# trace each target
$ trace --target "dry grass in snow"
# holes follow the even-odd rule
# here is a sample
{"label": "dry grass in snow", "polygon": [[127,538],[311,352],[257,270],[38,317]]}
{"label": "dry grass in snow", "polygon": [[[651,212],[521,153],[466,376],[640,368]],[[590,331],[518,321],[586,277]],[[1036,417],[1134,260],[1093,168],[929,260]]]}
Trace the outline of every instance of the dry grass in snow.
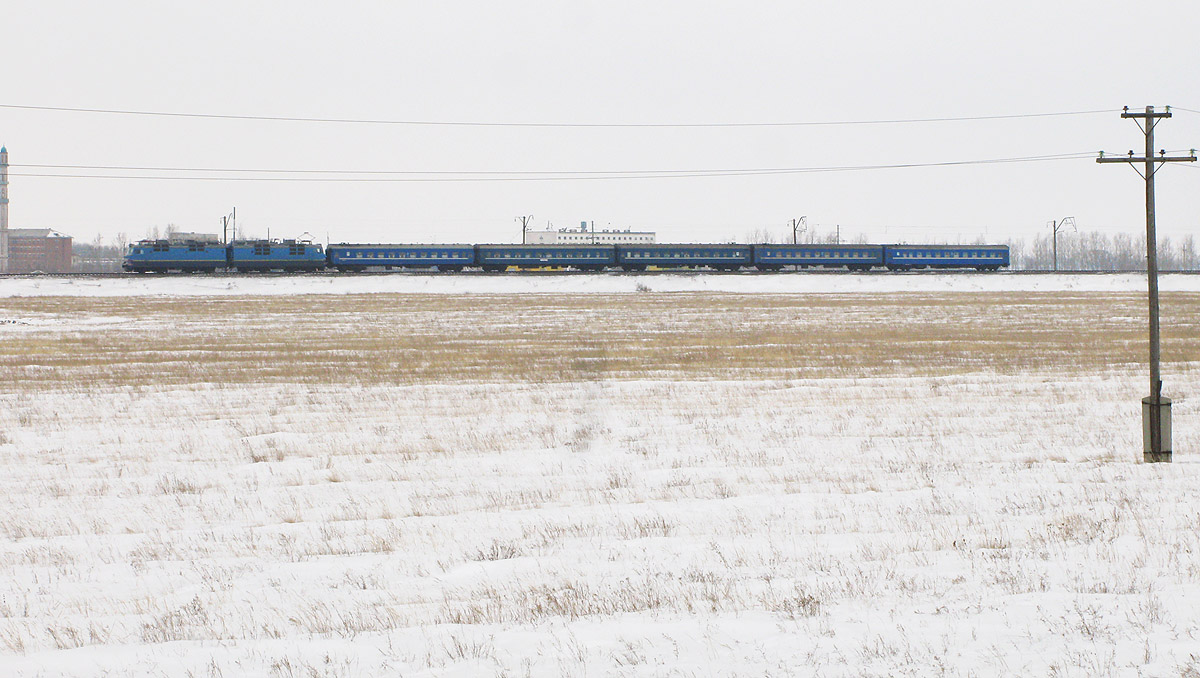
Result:
{"label": "dry grass in snow", "polygon": [[413,296],[156,299],[4,299],[0,415],[0,663],[14,675],[313,676],[574,675],[1200,675],[1200,471],[1194,393],[1200,383],[1196,294],[1168,296],[1164,372],[1176,404],[1176,464],[1138,464],[1143,312],[1137,296],[1021,294],[817,297],[704,294],[469,299]]}

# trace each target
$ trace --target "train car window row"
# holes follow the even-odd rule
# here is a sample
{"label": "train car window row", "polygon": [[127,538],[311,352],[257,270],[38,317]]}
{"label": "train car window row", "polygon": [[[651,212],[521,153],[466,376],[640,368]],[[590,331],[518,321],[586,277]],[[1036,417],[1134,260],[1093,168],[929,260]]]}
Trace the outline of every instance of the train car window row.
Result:
{"label": "train car window row", "polygon": [[491,257],[505,259],[554,258],[561,259],[596,259],[603,258],[602,254],[598,252],[565,252],[557,253],[535,252],[501,252],[495,255],[485,255]]}
{"label": "train car window row", "polygon": [[387,258],[400,259],[444,259],[470,257],[470,253],[460,252],[434,251],[419,252],[407,251],[394,252],[384,251],[356,251],[346,250],[343,255],[347,258],[364,259],[383,259]]}
{"label": "train car window row", "polygon": [[976,252],[954,251],[897,251],[894,258],[923,259],[992,259],[999,260],[1004,258],[1001,252]]}
{"label": "train car window row", "polygon": [[667,258],[678,259],[690,259],[739,258],[743,255],[740,251],[726,252],[701,252],[687,251],[681,252],[677,251],[669,252],[627,251],[627,258],[632,259],[640,258],[645,259]]}
{"label": "train car window row", "polygon": [[768,250],[763,252],[763,258],[794,258],[799,257],[817,259],[870,259],[876,257],[871,252],[859,251],[772,251]]}

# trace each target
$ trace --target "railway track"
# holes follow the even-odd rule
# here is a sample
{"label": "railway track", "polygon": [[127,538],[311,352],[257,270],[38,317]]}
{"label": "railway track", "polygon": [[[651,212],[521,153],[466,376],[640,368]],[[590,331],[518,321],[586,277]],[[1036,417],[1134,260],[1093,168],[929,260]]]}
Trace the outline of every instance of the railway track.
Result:
{"label": "railway track", "polygon": [[[423,270],[393,271],[344,272],[328,271],[306,273],[267,272],[263,273],[237,272],[195,273],[126,273],[0,274],[0,280],[18,278],[97,279],[140,279],[188,277],[221,278],[238,278],[245,277],[264,278],[327,277],[342,278],[392,276],[429,277],[453,276],[464,277],[526,276],[533,277],[588,276],[654,277],[667,275],[695,277],[722,276],[772,276],[787,275],[794,272],[687,270],[659,270],[634,272],[620,271],[598,272],[559,270],[536,270],[500,272],[466,271],[453,273]],[[898,272],[883,270],[864,272],[856,271],[811,269],[794,273],[809,276],[935,276],[964,275],[1013,276],[1044,275],[1048,276],[1069,275],[1099,276],[1135,273],[1144,275],[1145,271],[1114,270],[1061,270],[1056,272],[1041,270],[1016,270],[989,272],[969,270],[931,270]],[[1200,275],[1200,270],[1160,271],[1160,274]]]}

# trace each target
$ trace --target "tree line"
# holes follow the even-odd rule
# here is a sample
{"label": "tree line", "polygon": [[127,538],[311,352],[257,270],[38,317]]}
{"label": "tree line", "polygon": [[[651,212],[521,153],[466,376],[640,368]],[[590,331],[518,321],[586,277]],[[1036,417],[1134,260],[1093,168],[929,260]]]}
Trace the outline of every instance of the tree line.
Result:
{"label": "tree line", "polygon": [[[1057,269],[1061,271],[1146,271],[1146,234],[1131,235],[1127,233],[1108,234],[1082,231],[1058,234]],[[1021,270],[1053,270],[1055,253],[1054,237],[1047,232],[1028,242],[1022,239],[1010,240],[1006,243],[1010,248],[1013,269]],[[1178,239],[1159,238],[1157,245],[1159,270],[1164,271],[1200,271],[1200,253],[1191,234]]]}

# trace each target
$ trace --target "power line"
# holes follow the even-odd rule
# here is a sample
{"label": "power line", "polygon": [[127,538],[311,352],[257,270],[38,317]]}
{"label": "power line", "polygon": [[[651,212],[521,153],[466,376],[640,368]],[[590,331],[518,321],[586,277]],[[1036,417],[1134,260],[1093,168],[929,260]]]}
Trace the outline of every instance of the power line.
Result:
{"label": "power line", "polygon": [[859,125],[908,124],[1076,116],[1113,113],[1111,109],[942,117],[858,120],[792,121],[766,122],[659,123],[578,123],[409,120],[350,118],[333,118],[178,112],[5,104],[0,104],[3,109],[184,118],[285,122],[386,125],[531,128],[715,128],[738,127],[783,127]]}
{"label": "power line", "polygon": [[[575,172],[385,172],[402,176],[210,176],[50,173],[10,172],[10,176],[59,178],[216,181],[333,182],[481,182],[560,181],[689,178],[751,176],[944,167],[1074,160],[1094,157],[1094,152],[950,161],[840,166],[732,169],[599,171]],[[381,171],[239,169],[223,170],[192,168],[174,168],[140,169],[106,166],[106,169],[137,171],[210,172],[235,172],[329,174],[377,174]],[[39,167],[97,168],[102,166],[67,166],[35,165]]]}
{"label": "power line", "polygon": [[[707,168],[635,170],[554,170],[532,171],[485,170],[373,170],[323,169],[189,167],[16,163],[8,166],[29,168],[128,171],[230,173],[390,175],[522,176],[531,175],[617,175],[743,173],[765,173],[811,171],[835,171],[949,164],[978,164],[1092,157],[1092,152],[1071,153],[992,159],[949,161],[938,163],[913,163],[889,165],[811,167],[807,168],[785,167],[750,168]],[[71,176],[67,175],[43,175],[25,174],[25,176]]]}

